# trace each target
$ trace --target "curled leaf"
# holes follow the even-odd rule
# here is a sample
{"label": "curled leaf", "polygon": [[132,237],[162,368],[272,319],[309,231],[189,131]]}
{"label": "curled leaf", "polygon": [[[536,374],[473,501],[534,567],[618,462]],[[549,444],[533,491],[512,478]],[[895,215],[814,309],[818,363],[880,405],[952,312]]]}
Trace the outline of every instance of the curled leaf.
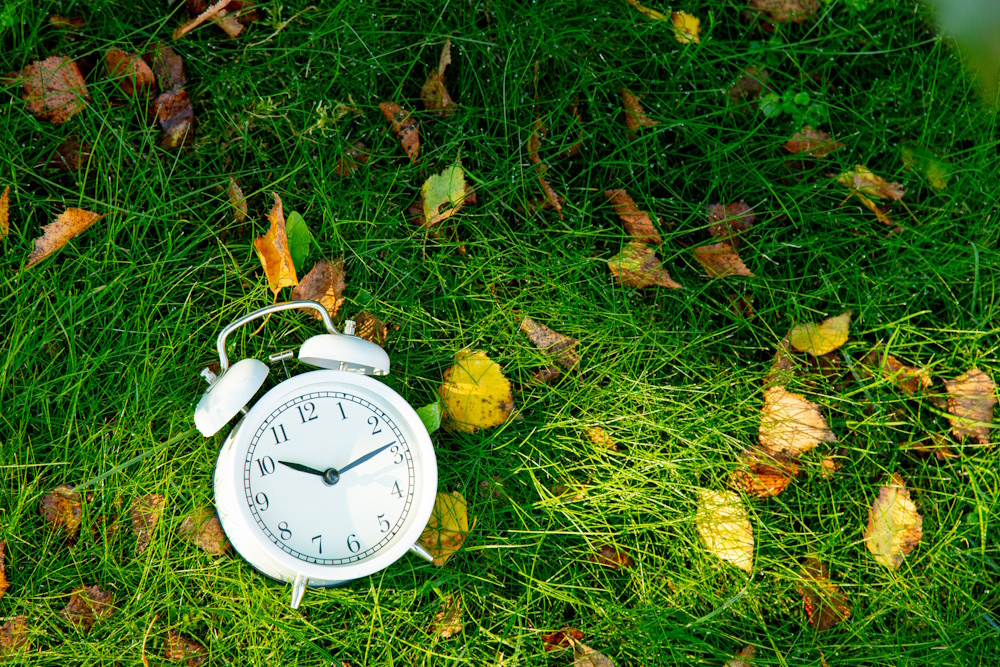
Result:
{"label": "curled leaf", "polygon": [[729,242],[721,242],[695,248],[692,252],[694,257],[703,267],[710,278],[717,279],[733,276],[754,277],[753,273],[746,267],[735,248]]}
{"label": "curled leaf", "polygon": [[[345,278],[344,261],[342,257],[332,264],[324,259],[315,263],[312,269],[299,283],[293,290],[291,296],[293,300],[305,299],[319,302],[331,316],[335,315],[344,301],[343,293],[346,287]],[[321,316],[315,311],[311,311],[317,319]]]}
{"label": "curled leaf", "polygon": [[60,614],[66,621],[76,626],[83,632],[89,631],[97,621],[107,618],[114,612],[114,594],[110,591],[106,591],[99,584],[80,588],[72,593],[68,602]]}
{"label": "curled leaf", "polygon": [[545,178],[548,168],[547,164],[538,164],[536,167],[539,183],[546,200],[557,213],[561,219],[563,218],[561,201],[559,197],[552,188]]}
{"label": "curled leaf", "polygon": [[105,53],[105,65],[108,77],[116,81],[119,88],[126,97],[147,96],[154,82],[154,76],[150,67],[140,58],[138,54],[128,53],[119,49],[111,49]]}
{"label": "curled leaf", "polygon": [[676,11],[671,13],[671,20],[674,27],[676,40],[681,44],[700,43],[700,20],[696,17],[683,11]]}
{"label": "curled leaf", "polygon": [[501,368],[482,351],[461,350],[457,355],[455,363],[445,371],[443,381],[438,390],[445,409],[446,426],[454,430],[472,432],[478,429],[497,426],[505,422],[513,409],[513,398],[509,381],[504,377]]}
{"label": "curled leaf", "polygon": [[537,348],[551,355],[558,364],[569,370],[575,367],[579,361],[579,355],[575,352],[575,347],[579,341],[574,338],[563,335],[540,323],[537,322],[526,316],[521,323],[520,328]]}
{"label": "curled leaf", "polygon": [[651,120],[646,114],[638,98],[634,95],[625,87],[620,87],[619,90],[625,114],[625,124],[627,129],[630,134],[635,134],[640,127],[652,127],[658,125],[659,121]]}
{"label": "curled leaf", "polygon": [[952,380],[944,380],[948,395],[947,408],[951,415],[950,420],[954,437],[960,441],[965,438],[973,439],[982,444],[990,443],[990,431],[994,408],[997,403],[994,381],[989,375],[974,367],[966,373]]}
{"label": "curled leaf", "polygon": [[411,117],[409,113],[397,104],[390,102],[381,102],[379,107],[387,121],[391,123],[391,127],[409,158],[412,164],[416,164],[419,152],[419,123]]}
{"label": "curled leaf", "polygon": [[428,523],[418,541],[424,547],[432,554],[434,566],[440,567],[461,548],[470,531],[468,519],[466,499],[460,492],[437,493],[435,505]]}
{"label": "curled leaf", "polygon": [[817,12],[820,6],[819,0],[750,0],[751,7],[765,14],[769,21],[784,23],[801,23],[807,20]]}
{"label": "curled leaf", "polygon": [[208,652],[204,645],[192,638],[180,634],[173,630],[168,630],[164,643],[164,658],[170,662],[184,662],[187,667],[197,667],[205,663],[208,658]]}
{"label": "curled leaf", "polygon": [[831,153],[843,147],[842,143],[836,141],[827,133],[807,125],[796,133],[784,144],[784,148],[791,154],[803,154],[818,158],[825,158]]}
{"label": "curled leaf", "polygon": [[0,196],[0,239],[6,238],[9,233],[9,197],[10,187],[8,184]]}
{"label": "curled leaf", "polygon": [[274,196],[275,202],[268,215],[270,226],[268,232],[254,240],[254,247],[268,280],[269,287],[276,297],[283,287],[298,285],[299,281],[296,274],[294,263],[289,253],[282,203],[280,198],[275,192]]}
{"label": "curled leaf", "polygon": [[151,539],[151,535],[157,524],[165,504],[165,497],[160,494],[147,494],[133,499],[130,511],[131,526],[137,537],[136,554],[141,555],[149,546]]}
{"label": "curled leaf", "polygon": [[429,75],[421,90],[421,97],[426,109],[437,112],[441,115],[446,115],[454,111],[455,104],[445,86],[445,70],[452,61],[451,56],[451,41],[447,40],[442,49],[437,69]]}
{"label": "curled leaf", "polygon": [[922,536],[922,518],[917,511],[903,480],[899,475],[894,474],[891,483],[880,488],[879,495],[869,512],[869,521],[864,537],[867,548],[875,557],[878,562],[892,570],[896,570],[919,543]]}
{"label": "curled leaf", "polygon": [[675,289],[683,289],[682,285],[674,281],[663,267],[653,248],[639,241],[632,241],[617,255],[606,262],[613,276],[623,285],[639,288],[643,288],[655,285]]}
{"label": "curled leaf", "polygon": [[825,564],[813,558],[807,558],[803,564],[802,574],[803,578],[802,584],[798,589],[803,598],[805,610],[810,624],[818,631],[827,630],[850,617],[850,609],[845,595],[831,582],[828,569]]}
{"label": "curled leaf", "polygon": [[817,357],[821,356],[838,349],[848,340],[851,315],[851,311],[847,311],[837,316],[825,319],[820,323],[811,323],[794,326],[789,332],[788,336],[791,346],[801,352],[806,352]]}
{"label": "curled leaf", "polygon": [[705,547],[722,560],[729,562],[747,572],[751,572],[753,568],[753,550],[754,544],[753,533],[746,508],[743,505],[740,496],[733,492],[698,489],[698,507],[695,520],[697,530]]}
{"label": "curled leaf", "polygon": [[201,508],[195,510],[185,518],[178,530],[178,534],[180,538],[199,547],[207,553],[214,556],[223,555],[229,550],[230,546],[219,521],[214,511],[208,508]]}
{"label": "curled leaf", "polygon": [[760,442],[767,454],[773,457],[781,457],[794,458],[812,449],[822,442],[837,442],[836,437],[821,414],[818,406],[799,394],[788,391],[782,386],[776,386],[765,390],[765,401],[761,413],[761,420],[758,433]]}
{"label": "curled leaf", "polygon": [[879,199],[901,200],[906,191],[899,183],[887,182],[863,165],[856,165],[854,170],[845,172],[837,176],[837,182],[868,197]]}
{"label": "curled leaf", "polygon": [[[220,0],[209,6],[202,12],[184,24],[175,29],[172,36],[173,40],[178,40],[192,30],[209,20],[224,19],[227,15],[225,11],[231,0]],[[230,29],[222,28],[233,37],[239,35],[238,31],[234,34],[230,33]]]}
{"label": "curled leaf", "polygon": [[61,533],[70,540],[76,536],[82,519],[82,508],[80,494],[67,485],[61,485],[56,487],[42,497],[39,507],[39,511],[45,523],[50,530]]}
{"label": "curled leaf", "polygon": [[461,632],[465,624],[463,619],[462,602],[461,596],[456,593],[452,593],[444,596],[441,602],[439,610],[436,614],[431,625],[431,633],[443,639],[447,639]]}
{"label": "curled leaf", "polygon": [[606,190],[604,194],[613,206],[615,212],[621,219],[626,231],[634,240],[649,243],[657,244],[661,242],[661,238],[648,214],[639,210],[635,202],[623,188],[616,190]]}
{"label": "curled leaf", "polygon": [[25,66],[21,72],[24,97],[28,111],[39,118],[47,120],[56,125],[60,125],[85,108],[88,94],[82,73],[75,62],[59,56],[52,56],[42,61],[38,61]]}

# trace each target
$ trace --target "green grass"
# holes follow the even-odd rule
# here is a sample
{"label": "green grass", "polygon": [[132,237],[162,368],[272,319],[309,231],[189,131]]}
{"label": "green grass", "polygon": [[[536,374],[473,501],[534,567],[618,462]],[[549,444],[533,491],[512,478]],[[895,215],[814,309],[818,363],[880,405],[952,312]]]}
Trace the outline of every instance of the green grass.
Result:
{"label": "green grass", "polygon": [[[902,452],[896,444],[948,426],[926,400],[908,400],[881,380],[799,386],[822,406],[841,442],[806,458],[803,476],[774,500],[748,500],[757,546],[752,578],[705,552],[692,525],[697,487],[723,488],[741,450],[755,442],[764,378],[776,343],[791,324],[853,309],[855,317],[844,358],[859,359],[877,340],[948,379],[976,364],[998,379],[997,127],[958,60],[918,5],[876,0],[860,11],[833,0],[811,21],[768,36],[743,17],[744,3],[694,1],[679,7],[702,18],[702,44],[680,46],[666,25],[645,19],[624,2],[456,2],[447,3],[261,2],[262,20],[233,42],[209,25],[173,45],[184,59],[199,126],[190,149],[164,153],[137,104],[123,101],[99,66],[88,76],[90,107],[60,128],[30,117],[14,87],[0,90],[0,188],[11,183],[11,231],[0,258],[0,537],[7,540],[9,589],[0,603],[0,619],[25,613],[31,625],[31,653],[6,659],[32,665],[139,665],[144,633],[151,665],[160,663],[168,627],[204,640],[216,665],[559,665],[572,657],[544,652],[538,634],[572,624],[619,665],[722,664],[744,644],[755,644],[762,665],[977,665],[995,661],[1000,644],[1000,454],[995,447],[964,446],[962,459],[943,462]],[[392,323],[389,384],[416,406],[429,402],[455,353],[466,346],[486,350],[513,382],[520,419],[483,433],[435,433],[442,489],[465,493],[477,525],[465,549],[439,570],[408,556],[386,571],[333,590],[309,592],[299,612],[288,609],[289,589],[266,581],[236,557],[214,559],[176,537],[184,514],[211,503],[213,465],[220,438],[190,437],[89,488],[80,539],[70,545],[46,531],[36,508],[42,493],[61,483],[81,484],[189,429],[219,328],[272,299],[251,242],[264,228],[272,191],[306,217],[326,258],[347,257],[347,300],[337,320],[365,309]],[[184,15],[159,3],[13,1],[13,26],[0,29],[0,73],[53,54],[100,57],[110,47],[135,50],[170,35]],[[797,129],[792,120],[734,111],[725,92],[745,66],[767,66],[776,89],[822,95],[842,150],[801,176],[787,171],[782,143]],[[627,240],[602,193],[619,186],[662,219],[659,256],[685,290],[621,288],[604,265]],[[875,563],[862,542],[868,506],[894,471],[905,476],[924,517],[924,541],[896,574]],[[458,240],[430,241],[403,217],[423,181],[461,156],[481,199],[457,215]],[[754,206],[758,220],[740,254],[757,277],[709,281],[689,248],[709,241],[705,205],[741,199]],[[384,99],[416,109],[419,90],[447,37],[455,44],[446,83],[460,108],[444,121],[421,113],[422,159],[411,167],[376,107]],[[798,594],[799,558],[820,556],[852,603],[852,619],[822,634],[808,626]],[[859,162],[906,186],[909,211],[892,206],[903,233],[891,234],[829,177]],[[517,328],[525,314],[581,340],[582,367],[549,388],[530,379],[547,361]],[[526,219],[517,209],[539,192],[526,154],[535,108],[534,64],[538,63],[537,109],[551,130],[542,150],[554,189],[567,200],[563,220],[547,211]],[[32,238],[67,205],[108,214],[46,263],[23,271]],[[123,515],[132,496],[166,494],[168,506],[146,554],[135,558],[131,532],[101,533],[99,518]],[[84,636],[57,615],[72,589],[97,582],[115,590],[118,611]],[[261,358],[319,331],[312,319],[287,315],[237,339],[235,355]],[[957,177],[940,193],[902,166],[898,148],[906,140],[934,147],[952,160]],[[75,177],[37,168],[70,132],[95,145],[94,161]],[[426,633],[442,595],[457,591],[468,608],[464,633],[446,641]],[[617,89],[622,84],[638,95],[658,125],[631,139],[624,132]],[[359,137],[373,148],[372,160],[351,179],[338,180],[332,168],[347,143]],[[603,570],[588,555],[605,542],[627,547],[637,563],[626,571]],[[232,173],[249,197],[252,225],[236,227],[224,192]],[[583,110],[584,158],[574,163],[554,157],[577,139],[568,108],[578,96]],[[585,500],[560,504],[545,489],[566,481],[590,482]],[[621,444],[618,452],[600,451],[580,436],[591,425],[603,425]],[[48,26],[50,13],[85,16],[89,24],[76,38]],[[351,100],[363,113],[320,124],[319,106]],[[728,310],[730,293],[752,297],[756,316],[746,321]],[[832,481],[819,476],[819,454],[833,453],[843,465]]]}

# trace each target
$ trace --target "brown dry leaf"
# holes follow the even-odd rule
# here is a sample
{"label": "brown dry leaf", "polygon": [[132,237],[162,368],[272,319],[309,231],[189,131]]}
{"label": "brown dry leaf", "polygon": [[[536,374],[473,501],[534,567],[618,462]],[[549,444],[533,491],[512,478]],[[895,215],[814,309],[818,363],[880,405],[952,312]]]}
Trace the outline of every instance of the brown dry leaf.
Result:
{"label": "brown dry leaf", "polygon": [[960,457],[960,454],[955,452],[949,445],[944,436],[934,434],[922,440],[909,442],[900,444],[900,449],[904,451],[914,451],[920,454],[925,455],[933,454],[937,460],[944,461]]}
{"label": "brown dry leaf", "polygon": [[0,197],[0,239],[6,238],[9,233],[9,197],[10,187],[8,184]]}
{"label": "brown dry leaf", "polygon": [[604,194],[612,204],[615,212],[621,219],[628,234],[635,240],[655,244],[659,244],[662,240],[651,219],[647,213],[639,211],[637,205],[624,189],[606,190]]}
{"label": "brown dry leaf", "polygon": [[710,278],[717,279],[733,276],[754,277],[753,273],[747,268],[732,245],[728,242],[721,242],[695,248],[692,252],[694,257],[703,267]]}
{"label": "brown dry leaf", "polygon": [[418,541],[424,547],[432,554],[434,566],[441,567],[461,548],[471,531],[469,525],[466,500],[460,492],[437,493],[436,501],[430,518]]}
{"label": "brown dry leaf", "polygon": [[193,137],[194,114],[191,102],[185,90],[181,89],[172,89],[159,95],[155,101],[156,119],[161,127],[162,132],[158,146],[170,150],[178,148],[188,141]]}
{"label": "brown dry leaf", "polygon": [[891,382],[908,394],[912,395],[921,390],[930,388],[933,384],[929,373],[926,369],[907,366],[891,355],[885,354],[878,349],[873,349],[863,358],[863,364],[874,369],[881,369],[881,374],[883,378]]}
{"label": "brown dry leaf", "polygon": [[552,355],[556,363],[568,370],[572,370],[579,363],[579,356],[575,349],[578,339],[566,336],[555,331],[543,324],[537,322],[525,316],[520,325],[521,330],[526,334],[531,342],[539,349]]}
{"label": "brown dry leaf", "polygon": [[783,457],[794,458],[812,449],[822,442],[838,442],[836,437],[821,414],[818,406],[799,394],[788,391],[782,386],[769,387],[765,392],[765,401],[761,413],[761,422],[759,428],[759,438],[765,452],[772,457]]}
{"label": "brown dry leaf", "polygon": [[18,615],[6,621],[0,629],[0,656],[6,655],[20,649],[29,649],[28,625],[26,617],[22,615]]}
{"label": "brown dry leaf", "polygon": [[509,381],[504,377],[501,368],[482,351],[473,351],[466,349],[457,353],[455,363],[444,372],[443,381],[438,390],[445,409],[445,425],[448,429],[469,432],[482,428],[494,427],[504,423],[513,411],[513,398]]}
{"label": "brown dry leaf", "polygon": [[787,335],[791,346],[801,352],[805,352],[818,357],[839,349],[848,339],[852,311],[846,311],[838,316],[828,318],[819,323],[810,323],[798,325],[792,328]]}
{"label": "brown dry leaf", "polygon": [[248,207],[245,196],[236,178],[230,175],[227,190],[227,194],[229,201],[233,208],[236,223],[241,223],[246,219],[248,212]]}
{"label": "brown dry leaf", "polygon": [[229,550],[230,545],[214,511],[208,508],[201,508],[195,510],[185,518],[178,530],[179,538],[197,546],[210,555],[217,556],[225,554]]}
{"label": "brown dry leaf", "polygon": [[549,166],[543,164],[537,164],[536,170],[541,188],[546,199],[551,206],[558,214],[561,220],[563,218],[562,207],[560,198],[551,187],[545,178]]}
{"label": "brown dry leaf", "polygon": [[952,426],[952,432],[955,438],[960,441],[967,437],[983,444],[990,443],[990,430],[993,419],[993,411],[997,401],[994,382],[990,376],[975,367],[955,379],[944,381],[948,395],[947,411],[955,418],[948,418]]}
{"label": "brown dry leaf", "polygon": [[455,110],[455,104],[445,86],[445,70],[452,61],[451,56],[451,41],[447,40],[442,49],[437,70],[431,73],[421,89],[421,97],[426,109],[444,115],[451,113]]}
{"label": "brown dry leaf", "polygon": [[790,342],[787,333],[786,336],[779,342],[768,373],[764,381],[764,387],[779,386],[783,386],[790,382],[795,373],[796,361],[792,351]]}
{"label": "brown dry leaf", "polygon": [[789,153],[796,154],[802,153],[817,158],[825,158],[831,153],[843,147],[843,143],[836,141],[827,133],[807,125],[796,133],[783,146]]}
{"label": "brown dry leaf", "polygon": [[38,61],[25,66],[21,72],[24,97],[28,111],[39,118],[51,121],[55,125],[61,124],[85,108],[88,92],[80,69],[75,62],[59,56],[52,56],[42,61]]}
{"label": "brown dry leaf", "polygon": [[629,134],[635,134],[640,127],[652,127],[658,125],[659,121],[651,120],[646,114],[638,98],[634,95],[625,87],[620,87],[619,91],[625,113],[625,124]]}
{"label": "brown dry leaf", "polygon": [[268,284],[275,297],[282,288],[299,284],[294,264],[289,252],[282,203],[280,197],[274,192],[275,204],[269,212],[268,217],[271,226],[266,234],[255,239],[254,246],[268,279]]}
{"label": "brown dry leaf", "polygon": [[[344,301],[343,293],[346,287],[345,280],[344,259],[340,258],[332,264],[324,259],[315,263],[311,271],[307,273],[293,290],[291,296],[293,300],[305,299],[319,302],[331,316],[335,315]],[[319,313],[313,311],[313,317],[320,318]]]}
{"label": "brown dry leaf", "polygon": [[752,66],[745,69],[745,70],[728,91],[729,100],[734,106],[749,102],[747,106],[740,108],[744,113],[748,113],[752,110],[756,109],[758,104],[757,100],[765,93],[770,92],[772,88],[769,83],[770,75],[767,69]]}
{"label": "brown dry leaf", "polygon": [[581,642],[577,641],[571,637],[567,636],[567,639],[573,648],[574,656],[574,660],[573,667],[614,667],[614,663],[606,656]]}
{"label": "brown dry leaf", "polygon": [[600,566],[617,570],[626,568],[633,565],[634,561],[624,548],[610,545],[604,545],[591,555],[591,559]]}
{"label": "brown dry leaf", "polygon": [[540,635],[543,647],[546,652],[551,652],[570,647],[570,640],[579,641],[583,639],[583,632],[576,628],[568,626],[565,626],[556,632]]}
{"label": "brown dry leaf", "polygon": [[879,495],[869,512],[869,521],[864,537],[867,548],[875,557],[877,561],[892,570],[896,570],[919,543],[922,536],[922,518],[917,511],[903,480],[898,474],[894,474],[891,483],[880,488]]}
{"label": "brown dry leaf", "polygon": [[68,208],[51,223],[42,228],[43,235],[34,240],[34,247],[27,261],[26,268],[31,268],[61,248],[71,239],[84,231],[103,216],[83,209],[73,208]]}
{"label": "brown dry leaf", "polygon": [[739,495],[733,492],[698,489],[698,506],[695,520],[696,528],[706,548],[722,560],[729,562],[747,572],[753,572],[753,553],[754,541],[752,527],[746,510]]}
{"label": "brown dry leaf", "polygon": [[536,165],[540,164],[541,160],[538,154],[542,143],[545,138],[547,131],[546,127],[540,118],[536,117],[533,123],[532,132],[528,140],[528,157],[531,162]]}
{"label": "brown dry leaf", "polygon": [[632,241],[617,255],[606,262],[613,276],[623,285],[639,288],[643,288],[655,285],[675,289],[683,289],[682,285],[674,281],[663,267],[653,248],[642,242]]}
{"label": "brown dry leaf", "polygon": [[157,524],[165,504],[165,496],[158,494],[147,494],[133,499],[130,510],[131,527],[137,536],[136,554],[141,555],[147,548],[151,539],[151,535]]}
{"label": "brown dry leaf", "polygon": [[144,55],[144,59],[150,66],[155,76],[160,92],[180,91],[186,84],[186,77],[181,56],[170,47],[159,42],[150,47]]}
{"label": "brown dry leaf", "polygon": [[901,200],[906,191],[899,183],[887,182],[863,165],[856,165],[854,170],[845,172],[837,176],[837,182],[868,197],[879,199]]}
{"label": "brown dry leaf", "polygon": [[755,647],[751,645],[748,645],[738,651],[733,658],[727,661],[724,667],[749,667],[752,662],[755,655]]}
{"label": "brown dry leaf", "polygon": [[817,12],[820,6],[819,0],[750,0],[750,6],[755,9],[764,13],[770,21],[782,23],[803,23]]}
{"label": "brown dry leaf", "polygon": [[732,243],[734,247],[738,247],[739,236],[751,228],[755,221],[755,213],[752,208],[743,201],[726,204],[715,204],[708,207],[707,214],[709,225],[709,232],[713,238]]}
{"label": "brown dry leaf", "polygon": [[751,320],[756,315],[753,307],[754,301],[752,297],[747,297],[741,296],[735,293],[731,293],[727,295],[731,313],[738,317],[747,320]]}
{"label": "brown dry leaf", "polygon": [[10,584],[6,577],[5,568],[5,539],[0,542],[0,598],[3,597]]}
{"label": "brown dry leaf", "polygon": [[185,662],[186,667],[197,667],[205,663],[208,657],[207,648],[197,640],[180,634],[172,630],[168,630],[164,643],[164,658],[170,662]]}
{"label": "brown dry leaf", "polygon": [[87,23],[85,19],[78,17],[67,17],[62,15],[54,14],[49,17],[49,21],[52,26],[57,29],[76,31],[81,30],[86,27]]}
{"label": "brown dry leaf", "polygon": [[435,615],[431,625],[431,633],[443,639],[447,639],[461,632],[465,624],[463,617],[462,602],[460,595],[453,593],[444,596],[441,602],[439,611]]}
{"label": "brown dry leaf", "polygon": [[600,426],[586,428],[584,433],[587,438],[592,444],[601,449],[612,451],[618,451],[617,444],[609,433]]}
{"label": "brown dry leaf", "polygon": [[126,97],[144,96],[148,95],[154,82],[154,75],[148,64],[142,60],[138,54],[128,53],[119,49],[110,49],[105,55],[105,64],[108,77],[116,80],[119,88]]}
{"label": "brown dry leaf", "polygon": [[110,591],[106,591],[99,584],[85,587],[81,587],[72,593],[68,602],[60,614],[66,621],[76,626],[83,632],[88,632],[96,622],[106,618],[114,612],[114,594]]}
{"label": "brown dry leaf", "polygon": [[820,474],[823,479],[831,479],[836,471],[840,469],[841,466],[831,457],[824,457],[820,463]]}
{"label": "brown dry leaf", "polygon": [[57,147],[47,162],[46,167],[64,172],[75,172],[90,161],[93,151],[93,146],[80,140],[76,135],[70,135]]}
{"label": "brown dry leaf", "polygon": [[411,164],[416,164],[419,152],[419,123],[411,117],[410,113],[393,102],[381,102],[379,107],[387,121],[391,123],[392,130],[399,140],[404,150],[410,159]]}
{"label": "brown dry leaf", "polygon": [[353,318],[356,326],[356,335],[359,337],[384,347],[388,334],[388,327],[378,317],[363,311]]}
{"label": "brown dry leaf", "polygon": [[365,164],[369,161],[370,155],[370,149],[362,141],[355,141],[348,145],[341,156],[335,164],[333,170],[335,174],[340,178],[346,178],[352,175],[360,166]]}
{"label": "brown dry leaf", "polygon": [[802,575],[804,580],[798,590],[803,597],[805,609],[809,622],[816,630],[821,631],[829,629],[850,617],[850,609],[845,595],[831,582],[828,569],[825,564],[813,558],[807,558],[803,564]]}
{"label": "brown dry leaf", "polygon": [[39,503],[39,511],[45,523],[50,530],[63,533],[65,537],[71,539],[76,536],[82,519],[82,507],[80,494],[67,485],[60,485],[44,495]]}
{"label": "brown dry leaf", "polygon": [[776,465],[751,459],[747,470],[736,470],[730,476],[728,485],[735,491],[741,491],[753,497],[762,498],[775,496],[781,493],[799,472],[798,465],[792,461],[784,462],[780,465]]}
{"label": "brown dry leaf", "polygon": [[230,0],[221,0],[209,6],[200,14],[196,16],[184,24],[175,29],[172,36],[173,40],[178,40],[186,34],[206,21],[225,17],[224,9],[230,4]]}

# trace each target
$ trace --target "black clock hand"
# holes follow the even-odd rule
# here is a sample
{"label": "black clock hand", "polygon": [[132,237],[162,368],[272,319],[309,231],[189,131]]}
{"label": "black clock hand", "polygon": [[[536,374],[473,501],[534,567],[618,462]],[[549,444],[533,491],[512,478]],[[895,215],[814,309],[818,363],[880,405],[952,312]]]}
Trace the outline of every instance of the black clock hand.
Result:
{"label": "black clock hand", "polygon": [[326,475],[324,471],[317,470],[301,464],[283,461],[280,460],[277,462],[297,471],[323,476]]}
{"label": "black clock hand", "polygon": [[396,441],[393,441],[383,446],[364,455],[343,467],[339,469],[339,473],[341,474],[367,461],[383,451],[396,444]]}

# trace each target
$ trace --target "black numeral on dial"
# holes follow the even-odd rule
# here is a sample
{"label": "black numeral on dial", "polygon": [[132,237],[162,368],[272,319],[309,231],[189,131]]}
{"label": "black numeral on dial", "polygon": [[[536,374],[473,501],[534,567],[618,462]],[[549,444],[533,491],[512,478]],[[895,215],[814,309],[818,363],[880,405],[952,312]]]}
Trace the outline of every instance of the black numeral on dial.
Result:
{"label": "black numeral on dial", "polygon": [[292,537],[292,532],[289,528],[287,522],[280,522],[278,525],[279,532],[281,539],[286,541]]}
{"label": "black numeral on dial", "polygon": [[301,423],[304,423],[318,419],[318,415],[315,414],[316,410],[314,403],[310,402],[297,407],[297,409],[301,419]]}
{"label": "black numeral on dial", "polygon": [[394,464],[398,464],[402,463],[404,459],[404,455],[399,451],[400,447],[399,445],[395,445],[390,448],[390,452],[395,455],[393,462]]}
{"label": "black numeral on dial", "polygon": [[275,472],[275,464],[272,458],[268,456],[265,456],[256,460],[262,477],[271,474]]}
{"label": "black numeral on dial", "polygon": [[287,436],[283,425],[280,425],[270,428],[275,439],[275,444],[280,444],[288,441],[288,436]]}
{"label": "black numeral on dial", "polygon": [[383,533],[388,532],[391,526],[389,521],[384,519],[385,514],[379,514],[377,517],[380,527],[380,531]]}
{"label": "black numeral on dial", "polygon": [[399,498],[403,498],[403,494],[399,486],[398,481],[394,483],[392,491],[391,489],[390,495],[394,495]]}
{"label": "black numeral on dial", "polygon": [[360,543],[357,539],[355,534],[350,534],[347,539],[347,546],[351,553],[357,553],[361,547]]}
{"label": "black numeral on dial", "polygon": [[347,418],[346,414],[344,410],[342,402],[338,402],[338,404],[337,404],[342,416],[342,420],[346,420]]}
{"label": "black numeral on dial", "polygon": [[376,434],[381,433],[381,428],[378,427],[379,422],[377,417],[373,415],[368,418],[367,423],[373,426],[372,436]]}
{"label": "black numeral on dial", "polygon": [[267,496],[262,492],[260,492],[255,495],[255,501],[258,506],[260,511],[266,511],[269,506],[269,502]]}
{"label": "black numeral on dial", "polygon": [[311,541],[315,543],[318,541],[318,553],[322,555],[322,535],[318,535],[313,537]]}

